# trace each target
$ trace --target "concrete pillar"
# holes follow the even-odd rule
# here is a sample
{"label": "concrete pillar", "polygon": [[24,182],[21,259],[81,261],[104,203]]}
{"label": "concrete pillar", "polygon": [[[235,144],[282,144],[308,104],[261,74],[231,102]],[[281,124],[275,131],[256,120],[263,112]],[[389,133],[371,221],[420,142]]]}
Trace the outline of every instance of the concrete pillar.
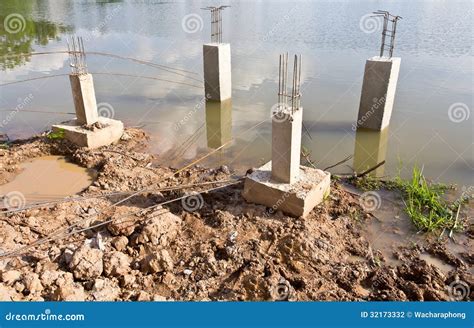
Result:
{"label": "concrete pillar", "polygon": [[380,57],[373,57],[367,60],[365,68],[357,125],[359,127],[380,131],[389,125],[391,115],[394,101],[400,66],[401,59],[394,57],[390,58]]}
{"label": "concrete pillar", "polygon": [[[388,136],[389,127],[379,132],[371,130],[359,128],[356,132],[354,155],[354,161],[353,165],[355,172],[360,173],[374,167],[379,163],[385,160],[386,156]],[[368,174],[377,177],[383,177],[385,165],[383,165]]]}
{"label": "concrete pillar", "polygon": [[222,101],[231,98],[232,94],[231,71],[231,59],[230,44],[226,43],[211,43],[203,46],[204,73],[205,87],[205,92],[207,99],[215,101]]}
{"label": "concrete pillar", "polygon": [[232,99],[227,100],[219,103],[215,102],[206,102],[206,127],[207,139],[208,147],[214,149],[221,147],[224,144],[230,141],[232,137]]}
{"label": "concrete pillar", "polygon": [[81,125],[90,125],[95,123],[99,120],[92,74],[70,74],[70,81],[74,103],[77,119],[77,123]]}
{"label": "concrete pillar", "polygon": [[279,110],[277,115],[272,115],[272,178],[274,181],[291,184],[298,180],[300,168],[301,137],[302,125],[303,109],[300,108],[292,113],[290,108]]}

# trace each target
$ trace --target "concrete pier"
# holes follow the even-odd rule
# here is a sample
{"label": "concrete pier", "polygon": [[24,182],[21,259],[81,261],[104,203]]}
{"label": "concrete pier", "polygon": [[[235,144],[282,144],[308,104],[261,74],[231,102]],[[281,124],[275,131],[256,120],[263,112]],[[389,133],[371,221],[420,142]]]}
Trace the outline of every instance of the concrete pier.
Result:
{"label": "concrete pier", "polygon": [[60,132],[64,133],[64,137],[78,147],[97,148],[111,144],[118,141],[123,136],[124,126],[122,122],[111,118],[99,117],[98,112],[92,75],[87,73],[76,73],[70,75],[70,80],[76,115],[76,119],[51,126],[54,133]]}
{"label": "concrete pier", "polygon": [[243,196],[247,201],[264,205],[270,208],[270,213],[279,210],[296,217],[306,217],[314,207],[323,201],[330,191],[330,173],[321,170],[308,167],[300,166],[300,162],[302,123],[303,110],[300,108],[292,112],[288,107],[273,116],[272,131],[272,160],[248,175],[245,180]]}
{"label": "concrete pier", "polygon": [[77,121],[78,124],[85,125],[91,125],[97,122],[99,117],[98,114],[97,105],[94,87],[93,78],[91,74],[70,74],[69,76],[75,109]]}
{"label": "concrete pier", "polygon": [[303,108],[301,108],[292,112],[290,108],[273,114],[272,129],[272,176],[273,180],[284,183],[294,183],[298,178],[300,166],[301,139]]}
{"label": "concrete pier", "polygon": [[395,57],[388,58],[382,57],[372,57],[366,62],[363,82],[357,123],[357,127],[365,128],[380,131],[387,127],[389,124],[392,112],[397,84],[399,74],[401,58]]}
{"label": "concrete pier", "polygon": [[[360,128],[356,132],[353,166],[355,172],[359,174],[375,166],[386,159],[388,136],[389,127],[381,131],[377,131]],[[384,174],[385,165],[382,165],[375,170],[368,174],[375,177],[382,177]]]}
{"label": "concrete pier", "polygon": [[221,102],[216,102],[206,101],[206,127],[207,143],[209,148],[216,149],[228,142],[232,139],[232,100],[230,99]]}
{"label": "concrete pier", "polygon": [[226,43],[211,43],[207,44],[204,44],[203,49],[204,71],[205,93],[208,99],[214,101],[223,101],[231,98],[232,94],[231,71],[231,57],[230,44]]}

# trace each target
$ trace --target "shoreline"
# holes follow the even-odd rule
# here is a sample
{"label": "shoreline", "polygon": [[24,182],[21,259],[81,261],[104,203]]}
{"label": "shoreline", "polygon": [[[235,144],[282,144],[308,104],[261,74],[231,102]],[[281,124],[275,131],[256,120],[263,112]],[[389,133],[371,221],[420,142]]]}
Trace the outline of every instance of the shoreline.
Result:
{"label": "shoreline", "polygon": [[[472,231],[465,232],[465,252],[452,255],[443,241],[427,240],[425,245],[406,245],[395,251],[399,265],[390,265],[382,253],[374,249],[365,236],[365,228],[376,216],[365,211],[356,195],[348,191],[340,181],[332,179],[330,196],[304,219],[289,217],[279,211],[274,212],[265,207],[245,202],[241,195],[243,186],[227,167],[207,168],[198,165],[179,172],[173,169],[155,165],[158,156],[144,152],[148,141],[146,133],[138,129],[128,128],[118,144],[94,150],[77,149],[65,140],[47,138],[45,134],[25,140],[17,140],[7,149],[0,149],[0,185],[14,179],[22,162],[45,155],[60,155],[83,167],[96,170],[97,178],[89,187],[73,198],[8,213],[0,213],[0,246],[3,252],[15,251],[30,244],[23,252],[0,258],[0,300],[88,300],[92,301],[121,300],[141,301],[160,300],[450,300],[449,286],[458,280],[473,286]],[[452,266],[452,271],[443,272],[420,257],[424,252]],[[44,242],[31,248],[38,241]]]}

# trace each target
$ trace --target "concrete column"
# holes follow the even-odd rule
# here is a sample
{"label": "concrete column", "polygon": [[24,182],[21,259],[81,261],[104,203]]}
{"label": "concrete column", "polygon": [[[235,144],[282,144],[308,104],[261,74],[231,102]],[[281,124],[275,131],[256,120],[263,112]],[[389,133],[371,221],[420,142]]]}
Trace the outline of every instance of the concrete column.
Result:
{"label": "concrete column", "polygon": [[274,181],[291,184],[298,180],[300,168],[301,136],[302,127],[303,107],[291,113],[291,109],[284,109],[279,111],[277,115],[273,115],[272,120],[272,178]]}
{"label": "concrete column", "polygon": [[[355,172],[360,173],[371,168],[376,166],[379,163],[386,159],[388,135],[389,127],[381,131],[376,131],[358,128],[356,132],[354,155],[354,161],[353,165]],[[383,177],[385,165],[383,165],[368,174],[377,177]]]}
{"label": "concrete column", "polygon": [[391,115],[394,101],[399,72],[401,59],[394,57],[390,58],[378,57],[373,57],[367,60],[365,68],[357,125],[359,127],[380,131],[389,125]]}
{"label": "concrete column", "polygon": [[70,74],[70,81],[74,103],[77,120],[78,125],[90,125],[95,123],[99,120],[96,100],[92,74]]}
{"label": "concrete column", "polygon": [[205,87],[205,93],[208,100],[221,101],[231,98],[232,94],[231,73],[231,59],[230,44],[226,43],[211,43],[203,46],[204,73]]}
{"label": "concrete column", "polygon": [[224,144],[230,141],[232,137],[232,99],[227,100],[219,103],[206,101],[206,124],[207,142],[209,148],[216,149],[220,147]]}

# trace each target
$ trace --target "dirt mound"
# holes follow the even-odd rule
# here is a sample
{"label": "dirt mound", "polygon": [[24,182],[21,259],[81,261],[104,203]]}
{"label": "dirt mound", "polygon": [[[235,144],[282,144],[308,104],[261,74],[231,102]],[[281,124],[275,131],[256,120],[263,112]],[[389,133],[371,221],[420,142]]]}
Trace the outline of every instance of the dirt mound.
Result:
{"label": "dirt mound", "polygon": [[[82,166],[97,169],[97,180],[81,194],[81,200],[35,206],[23,211],[0,214],[0,252],[14,251],[50,236],[54,239],[0,259],[0,299],[5,300],[300,300],[433,300],[472,299],[472,253],[466,249],[463,259],[453,255],[441,243],[428,247],[429,253],[452,265],[454,269],[446,274],[420,258],[420,245],[407,246],[399,251],[400,265],[390,267],[361,234],[365,221],[374,219],[360,207],[358,197],[348,192],[337,182],[333,182],[331,195],[305,219],[289,217],[278,211],[245,202],[241,195],[243,185],[239,183],[202,194],[193,193],[224,185],[216,182],[235,178],[228,168],[208,169],[196,166],[174,175],[174,169],[154,166],[155,156],[144,152],[147,140],[143,132],[129,128],[120,144],[97,150],[77,149],[63,140],[49,140],[43,136],[12,144],[9,149],[0,150],[0,182],[11,180],[21,162],[42,155],[59,154]],[[132,193],[143,189],[147,192]]]}

